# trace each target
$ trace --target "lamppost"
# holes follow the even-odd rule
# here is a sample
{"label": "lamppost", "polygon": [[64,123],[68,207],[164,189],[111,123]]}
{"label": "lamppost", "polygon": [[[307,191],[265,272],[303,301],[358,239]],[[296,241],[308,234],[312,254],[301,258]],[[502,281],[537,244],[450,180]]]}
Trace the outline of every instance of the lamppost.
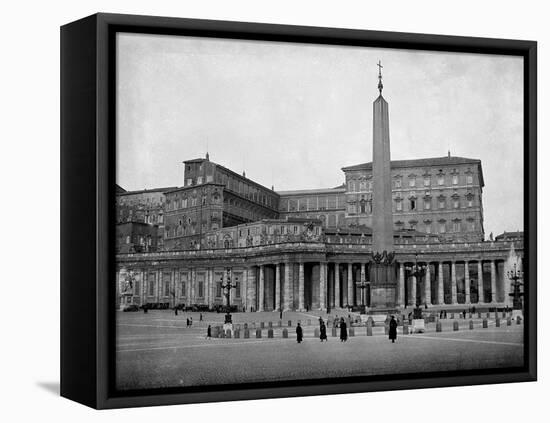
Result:
{"label": "lamppost", "polygon": [[[410,275],[415,277],[416,281],[417,279],[425,275],[427,266],[425,265],[419,265],[417,259],[417,252],[415,252],[415,260],[414,265],[410,266],[405,266],[405,270],[409,272]],[[420,317],[416,317],[419,312],[421,313],[419,306],[419,302],[417,302],[417,298],[413,298],[414,302],[413,304],[416,306],[415,311],[415,318],[422,318]]]}
{"label": "lamppost", "polygon": [[525,272],[517,270],[517,264],[514,264],[513,269],[507,272],[508,278],[512,281],[511,284],[513,292],[508,295],[513,297],[513,310],[522,310],[522,301],[521,297],[523,296],[523,292],[520,292],[520,289],[523,284],[522,280]]}
{"label": "lamppost", "polygon": [[361,281],[356,282],[356,286],[361,290],[361,314],[365,314],[366,310],[365,312],[366,304],[365,291],[370,284],[370,282],[365,280],[361,280]]}
{"label": "lamppost", "polygon": [[223,274],[220,279],[221,283],[221,287],[224,291],[224,294],[226,298],[226,307],[225,324],[232,324],[232,318],[230,312],[230,293],[232,288],[236,288],[238,281],[238,277],[235,277],[235,284],[232,283],[232,273],[231,268],[226,268],[226,281],[224,285],[223,278]]}

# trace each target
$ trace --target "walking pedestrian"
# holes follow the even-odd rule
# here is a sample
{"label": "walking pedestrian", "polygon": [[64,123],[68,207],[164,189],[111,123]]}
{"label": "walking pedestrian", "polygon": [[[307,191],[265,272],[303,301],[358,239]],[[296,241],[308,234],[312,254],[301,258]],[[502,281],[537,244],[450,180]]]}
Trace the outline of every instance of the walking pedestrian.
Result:
{"label": "walking pedestrian", "polygon": [[174,307],[175,315],[177,316],[178,315],[178,311],[177,307]]}
{"label": "walking pedestrian", "polygon": [[190,322],[188,317],[186,320],[186,327],[189,327],[190,326]]}
{"label": "walking pedestrian", "polygon": [[211,339],[211,326],[209,323],[207,330],[207,334],[206,339]]}
{"label": "walking pedestrian", "polygon": [[347,340],[348,335],[347,332],[347,326],[345,321],[344,318],[341,318],[340,327],[340,338],[341,342],[346,342]]}
{"label": "walking pedestrian", "polygon": [[200,313],[199,320],[199,321],[203,321],[203,317],[202,313]]}
{"label": "walking pedestrian", "polygon": [[327,339],[326,326],[324,322],[322,322],[320,328],[320,342],[327,341]]}
{"label": "walking pedestrian", "polygon": [[301,326],[300,323],[298,323],[296,329],[297,343],[301,343],[303,340],[303,331]]}
{"label": "walking pedestrian", "polygon": [[394,343],[397,337],[397,321],[396,321],[394,316],[392,314],[389,324],[389,339]]}

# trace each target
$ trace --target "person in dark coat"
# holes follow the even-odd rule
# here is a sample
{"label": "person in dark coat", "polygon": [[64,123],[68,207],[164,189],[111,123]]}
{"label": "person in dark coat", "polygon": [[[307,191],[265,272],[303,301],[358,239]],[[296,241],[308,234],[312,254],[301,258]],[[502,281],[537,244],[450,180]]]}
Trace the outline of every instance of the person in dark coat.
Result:
{"label": "person in dark coat", "polygon": [[392,314],[389,324],[389,339],[394,343],[397,337],[397,321],[396,321],[394,316]]}
{"label": "person in dark coat", "polygon": [[327,339],[326,326],[324,322],[322,322],[320,328],[320,342],[327,341]]}
{"label": "person in dark coat", "polygon": [[177,307],[174,308],[175,313],[176,317],[178,315],[178,311]]}
{"label": "person in dark coat", "polygon": [[207,335],[206,338],[209,339],[211,338],[211,325],[208,325],[207,331]]}
{"label": "person in dark coat", "polygon": [[340,324],[340,338],[341,342],[346,342],[347,340],[348,335],[347,332],[347,326],[345,321],[344,318],[342,318]]}
{"label": "person in dark coat", "polygon": [[301,343],[303,340],[303,331],[301,326],[300,323],[298,323],[296,328],[297,342],[297,343]]}
{"label": "person in dark coat", "polygon": [[187,318],[186,321],[186,327],[189,327],[190,323],[189,318]]}

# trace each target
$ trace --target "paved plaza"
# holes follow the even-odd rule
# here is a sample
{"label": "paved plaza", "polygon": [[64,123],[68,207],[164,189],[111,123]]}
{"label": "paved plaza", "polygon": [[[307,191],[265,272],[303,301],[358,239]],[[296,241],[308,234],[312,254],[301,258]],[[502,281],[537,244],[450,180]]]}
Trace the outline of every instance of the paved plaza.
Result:
{"label": "paved plaza", "polygon": [[[494,318],[488,319],[488,328],[482,328],[482,319],[473,319],[475,329],[469,330],[469,319],[457,319],[460,331],[453,331],[453,319],[442,319],[442,332],[435,332],[435,323],[428,323],[426,333],[403,335],[399,327],[397,343],[392,344],[384,333],[384,326],[373,327],[373,336],[366,336],[366,327],[354,327],[355,333],[345,344],[332,335],[332,328],[328,328],[328,342],[322,343],[313,335],[318,323],[318,313],[284,312],[284,327],[278,327],[279,313],[233,313],[233,322],[259,327],[262,321],[265,325],[261,339],[255,338],[255,330],[250,330],[250,339],[238,338],[218,338],[206,339],[206,327],[223,323],[223,314],[205,313],[201,323],[199,313],[180,313],[177,317],[172,310],[160,311],[152,310],[147,313],[117,313],[117,384],[120,389],[152,388],[319,378],[382,374],[494,368],[520,366],[523,362],[523,324],[506,325],[506,320],[501,320],[501,327],[496,327]],[[297,344],[295,338],[295,323],[299,319],[304,327],[304,343]],[[267,328],[270,321],[274,324],[274,338],[267,338]],[[292,327],[287,327],[289,339],[282,339],[282,329],[288,325],[288,320],[292,320]],[[193,317],[192,327],[186,328],[186,317]]]}

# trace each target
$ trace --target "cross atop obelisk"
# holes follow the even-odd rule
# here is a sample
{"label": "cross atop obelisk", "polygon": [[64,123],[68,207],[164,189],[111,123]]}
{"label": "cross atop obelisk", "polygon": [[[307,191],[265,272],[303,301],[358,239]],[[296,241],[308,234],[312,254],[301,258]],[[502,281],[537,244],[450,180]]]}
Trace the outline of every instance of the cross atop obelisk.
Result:
{"label": "cross atop obelisk", "polygon": [[381,64],[381,63],[380,59],[377,65],[379,67],[379,71],[378,80],[379,78],[378,87],[380,95],[382,95],[383,85],[382,81],[382,77],[381,70],[383,67]]}

